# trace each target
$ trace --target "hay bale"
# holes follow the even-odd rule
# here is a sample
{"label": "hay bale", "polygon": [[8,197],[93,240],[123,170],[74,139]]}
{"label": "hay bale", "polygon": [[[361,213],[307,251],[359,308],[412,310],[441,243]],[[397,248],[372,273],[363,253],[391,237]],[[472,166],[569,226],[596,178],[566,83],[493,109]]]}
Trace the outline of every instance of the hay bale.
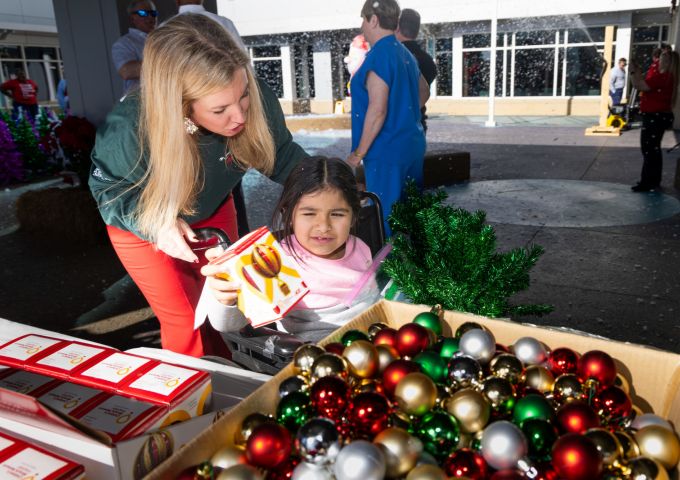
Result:
{"label": "hay bale", "polygon": [[83,247],[103,243],[107,241],[104,223],[99,213],[95,202],[91,194],[88,190],[80,188],[50,188],[42,190],[29,191],[18,197],[16,205],[16,214],[22,232],[29,234],[42,243],[48,244],[71,245],[75,247]]}

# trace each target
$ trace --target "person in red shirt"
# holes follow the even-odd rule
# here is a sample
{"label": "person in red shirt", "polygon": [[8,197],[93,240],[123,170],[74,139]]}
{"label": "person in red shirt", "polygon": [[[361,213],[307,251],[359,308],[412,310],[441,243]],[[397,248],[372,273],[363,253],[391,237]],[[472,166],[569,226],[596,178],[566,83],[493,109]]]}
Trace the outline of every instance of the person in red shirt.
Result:
{"label": "person in red shirt", "polygon": [[641,148],[643,156],[643,164],[640,181],[635,185],[631,187],[634,192],[646,192],[660,188],[662,173],[662,157],[661,144],[663,136],[666,130],[672,127],[674,119],[672,110],[675,103],[680,59],[677,53],[665,47],[659,54],[643,78],[641,70],[637,64],[633,64],[629,71],[633,85],[642,93],[640,101],[640,110],[643,121],[641,133]]}
{"label": "person in red shirt", "polygon": [[29,113],[34,119],[38,112],[38,103],[37,98],[38,86],[33,80],[27,79],[23,70],[17,70],[15,79],[8,80],[0,85],[0,91],[7,96],[13,99],[13,117],[16,118],[19,116],[20,110]]}

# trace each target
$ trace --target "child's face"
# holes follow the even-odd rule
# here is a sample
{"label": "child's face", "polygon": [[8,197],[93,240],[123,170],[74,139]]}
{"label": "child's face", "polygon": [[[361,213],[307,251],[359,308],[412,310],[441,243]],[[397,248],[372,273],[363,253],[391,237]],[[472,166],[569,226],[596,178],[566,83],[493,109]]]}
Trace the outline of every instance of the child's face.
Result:
{"label": "child's face", "polygon": [[298,242],[308,251],[316,256],[329,259],[339,259],[344,255],[345,245],[349,235],[352,222],[352,210],[340,191],[334,189],[325,189],[311,194],[303,195],[298,202],[293,213],[293,231]]}

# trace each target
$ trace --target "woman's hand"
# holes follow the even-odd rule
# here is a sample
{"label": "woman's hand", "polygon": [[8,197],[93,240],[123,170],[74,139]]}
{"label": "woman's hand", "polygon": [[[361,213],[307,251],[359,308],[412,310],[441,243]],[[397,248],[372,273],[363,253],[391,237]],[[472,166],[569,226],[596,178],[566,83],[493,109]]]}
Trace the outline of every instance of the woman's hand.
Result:
{"label": "woman's hand", "polygon": [[359,155],[352,151],[346,159],[346,163],[347,163],[354,169],[355,169],[361,164],[363,157],[363,155]]}
{"label": "woman's hand", "polygon": [[[221,303],[228,306],[235,305],[241,285],[240,283],[229,279],[228,275],[223,272],[220,265],[215,265],[207,264],[201,268],[201,273],[206,277],[206,284],[211,290],[216,299]],[[223,250],[220,246],[206,251],[206,257],[209,261],[217,257]]]}
{"label": "woman's hand", "polygon": [[198,263],[198,258],[188,245],[186,240],[193,242],[199,241],[196,235],[188,224],[183,219],[177,219],[175,224],[159,232],[156,247],[171,257],[189,262]]}

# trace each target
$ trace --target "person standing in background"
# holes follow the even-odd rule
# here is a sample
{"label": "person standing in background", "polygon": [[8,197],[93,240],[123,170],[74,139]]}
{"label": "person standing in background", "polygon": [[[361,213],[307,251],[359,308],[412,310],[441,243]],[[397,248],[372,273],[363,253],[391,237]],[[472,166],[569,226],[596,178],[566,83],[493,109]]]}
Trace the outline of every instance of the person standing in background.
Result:
{"label": "person standing in background", "polygon": [[139,87],[139,83],[144,46],[146,41],[147,34],[154,30],[157,24],[158,12],[154,3],[150,0],[133,0],[128,4],[127,11],[131,27],[127,33],[119,38],[112,46],[112,61],[117,71],[124,81],[124,95],[132,90]]}
{"label": "person standing in background", "polygon": [[[399,19],[399,24],[395,34],[396,38],[412,53],[417,60],[420,72],[427,82],[429,88],[437,76],[437,68],[435,63],[431,56],[421,48],[420,44],[416,40],[419,33],[421,20],[418,12],[412,9],[403,9]],[[423,130],[427,132],[426,117],[426,108],[423,104],[421,111]]]}
{"label": "person standing in background", "polygon": [[194,13],[204,15],[222,25],[232,36],[236,42],[243,50],[247,52],[247,48],[242,40],[238,31],[233,22],[229,18],[215,14],[206,10],[203,6],[203,0],[176,0],[176,4],[179,10],[178,14]]}
{"label": "person standing in background", "polygon": [[621,104],[623,93],[626,83],[626,73],[625,68],[627,64],[627,60],[624,58],[619,58],[618,66],[613,68],[610,74],[610,87],[609,85],[610,96],[612,100],[612,106],[617,106]]}
{"label": "person standing in background", "polygon": [[38,85],[32,80],[27,78],[23,69],[18,69],[15,74],[16,78],[6,81],[0,85],[0,91],[4,94],[12,99],[13,103],[13,112],[12,114],[14,119],[18,118],[22,110],[26,112],[35,118],[38,112],[38,103],[37,99]]}

